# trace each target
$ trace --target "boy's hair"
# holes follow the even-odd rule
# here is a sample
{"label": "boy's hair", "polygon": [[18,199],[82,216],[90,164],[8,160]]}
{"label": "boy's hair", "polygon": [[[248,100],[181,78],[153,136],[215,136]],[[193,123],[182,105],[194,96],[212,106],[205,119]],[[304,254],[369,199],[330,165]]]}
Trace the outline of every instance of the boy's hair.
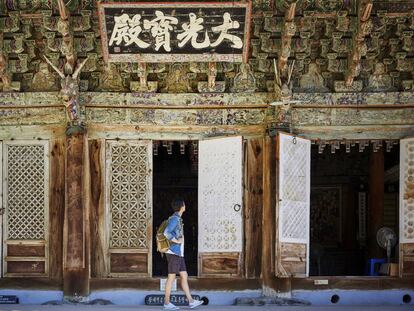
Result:
{"label": "boy's hair", "polygon": [[178,212],[181,208],[185,204],[183,199],[179,198],[174,199],[171,203],[171,206],[174,212]]}

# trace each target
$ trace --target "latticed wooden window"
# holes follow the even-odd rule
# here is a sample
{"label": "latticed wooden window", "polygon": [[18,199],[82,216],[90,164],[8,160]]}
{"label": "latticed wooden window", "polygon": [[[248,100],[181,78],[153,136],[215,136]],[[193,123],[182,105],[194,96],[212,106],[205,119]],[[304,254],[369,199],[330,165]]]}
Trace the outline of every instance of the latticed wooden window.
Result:
{"label": "latticed wooden window", "polygon": [[110,248],[139,248],[144,249],[148,248],[148,238],[147,240],[149,212],[148,175],[149,168],[148,149],[147,145],[131,143],[109,143],[108,147],[110,155],[110,173],[109,177],[110,191],[110,213],[111,217],[110,226]]}
{"label": "latticed wooden window", "polygon": [[49,141],[8,141],[1,143],[3,160],[3,166],[0,172],[3,187],[3,207],[5,211],[4,222],[4,238],[5,244],[3,249],[4,271],[4,276],[46,276],[48,272],[48,223],[49,189]]}
{"label": "latticed wooden window", "polygon": [[47,174],[47,145],[43,144],[39,145],[34,145],[6,144],[5,153],[5,177],[7,181],[5,195],[6,201],[7,229],[7,234],[6,238],[9,240],[41,240],[45,239],[45,210],[47,195],[47,188],[46,184]]}

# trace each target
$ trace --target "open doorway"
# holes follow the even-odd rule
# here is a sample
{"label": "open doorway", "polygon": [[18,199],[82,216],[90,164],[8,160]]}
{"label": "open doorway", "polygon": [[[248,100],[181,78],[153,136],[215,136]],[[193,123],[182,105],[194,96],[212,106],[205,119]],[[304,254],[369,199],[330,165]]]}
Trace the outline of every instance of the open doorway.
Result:
{"label": "open doorway", "polygon": [[[153,227],[155,232],[159,225],[172,214],[171,201],[175,198],[179,197],[185,200],[186,206],[186,211],[183,215],[185,243],[185,255],[188,274],[191,276],[197,276],[198,234],[198,141],[153,141]],[[155,233],[153,239],[153,259],[152,266],[153,276],[167,276],[167,263],[165,257],[156,251]]]}
{"label": "open doorway", "polygon": [[[398,142],[370,144],[366,142],[343,144],[333,142],[324,149],[319,145],[313,145],[311,152],[311,188],[310,211],[310,276],[350,276],[379,275],[380,264],[387,259],[387,251],[378,245],[376,234],[381,227],[389,227],[398,238],[399,219],[398,215],[399,169],[399,146]],[[398,252],[394,246],[391,253],[391,262],[398,263]]]}

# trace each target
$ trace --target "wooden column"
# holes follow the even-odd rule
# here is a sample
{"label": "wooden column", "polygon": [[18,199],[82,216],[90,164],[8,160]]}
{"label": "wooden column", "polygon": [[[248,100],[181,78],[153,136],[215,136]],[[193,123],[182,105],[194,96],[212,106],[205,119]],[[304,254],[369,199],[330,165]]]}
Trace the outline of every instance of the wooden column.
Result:
{"label": "wooden column", "polygon": [[66,137],[66,177],[65,190],[66,194],[64,222],[63,258],[64,296],[69,299],[75,299],[79,297],[83,297],[89,295],[89,280],[90,276],[89,259],[89,218],[88,214],[90,183],[89,167],[88,144],[86,133],[78,132]]}
{"label": "wooden column", "polygon": [[384,204],[384,149],[382,148],[375,152],[371,149],[369,164],[369,195],[368,218],[368,233],[367,254],[368,258],[382,258],[385,254],[383,249],[378,246],[376,236],[377,231],[383,226]]}
{"label": "wooden column", "polygon": [[245,193],[244,215],[245,221],[245,272],[246,278],[259,278],[261,273],[262,230],[263,198],[263,139],[261,138],[248,140],[245,145],[245,165],[244,169]]}
{"label": "wooden column", "polygon": [[275,244],[277,228],[276,227],[276,217],[275,210],[276,204],[277,174],[276,170],[277,166],[275,137],[266,137],[264,141],[263,156],[263,208],[262,231],[262,284],[263,294],[267,296],[286,295],[290,295],[291,285],[291,278],[276,278],[275,273],[275,258],[278,254],[275,253]]}
{"label": "wooden column", "polygon": [[104,190],[105,174],[104,170],[105,156],[105,140],[101,139],[89,141],[90,161],[91,189],[90,228],[91,232],[91,249],[93,250],[91,253],[91,277],[97,277],[99,278],[106,277],[108,273],[106,268],[107,266],[108,256],[105,256],[105,227],[104,223],[105,219],[104,202],[105,204]]}
{"label": "wooden column", "polygon": [[49,232],[49,275],[51,279],[62,280],[62,263],[63,227],[65,204],[65,138],[58,139],[50,141],[50,192],[49,201],[50,199],[49,212],[50,227]]}

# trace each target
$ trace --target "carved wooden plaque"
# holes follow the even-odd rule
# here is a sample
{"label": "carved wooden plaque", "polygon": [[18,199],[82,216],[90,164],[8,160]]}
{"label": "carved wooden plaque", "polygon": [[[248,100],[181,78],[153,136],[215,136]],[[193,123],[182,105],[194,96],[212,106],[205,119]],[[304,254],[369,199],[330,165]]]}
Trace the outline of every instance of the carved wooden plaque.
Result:
{"label": "carved wooden plaque", "polygon": [[247,59],[248,49],[251,5],[247,3],[224,2],[218,3],[202,3],[193,2],[189,3],[99,3],[99,18],[104,57],[107,62],[200,62],[216,61],[225,62],[241,62]]}

